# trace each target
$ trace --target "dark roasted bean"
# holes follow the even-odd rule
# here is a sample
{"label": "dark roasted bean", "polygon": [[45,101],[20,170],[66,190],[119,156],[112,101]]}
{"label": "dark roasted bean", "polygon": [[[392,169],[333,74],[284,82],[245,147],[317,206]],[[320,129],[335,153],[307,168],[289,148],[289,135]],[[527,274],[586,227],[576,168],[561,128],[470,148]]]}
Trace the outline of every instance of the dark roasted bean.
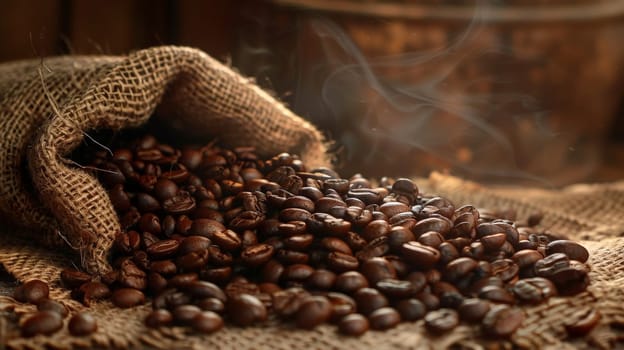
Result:
{"label": "dark roasted bean", "polygon": [[374,257],[363,262],[360,267],[360,271],[367,279],[371,285],[375,285],[379,281],[385,279],[396,279],[396,272],[391,264],[384,258],[378,257]]}
{"label": "dark roasted bean", "polygon": [[378,330],[384,330],[392,328],[399,324],[401,321],[401,317],[399,313],[394,308],[388,307],[383,307],[374,311],[368,316],[371,328]]}
{"label": "dark roasted bean", "polygon": [[173,321],[173,316],[168,310],[164,309],[159,309],[153,311],[146,316],[145,323],[147,327],[153,328],[157,328],[162,326],[166,326],[170,325]]}
{"label": "dark roasted bean", "polygon": [[593,329],[599,322],[601,318],[601,315],[599,311],[594,309],[586,309],[575,312],[565,324],[565,328],[567,332],[570,336],[577,337],[584,336],[591,332]]}
{"label": "dark roasted bean", "polygon": [[83,284],[91,281],[92,277],[88,274],[74,269],[64,269],[61,273],[61,280],[66,287],[71,289],[79,287]]}
{"label": "dark roasted bean", "polygon": [[485,316],[490,309],[491,305],[488,301],[476,298],[463,299],[464,300],[458,309],[459,314],[462,319],[468,322],[480,322]]}
{"label": "dark roasted bean", "polygon": [[353,295],[354,300],[356,301],[357,307],[358,312],[367,315],[378,309],[383,307],[388,306],[388,299],[382,294],[377,290],[372,288],[359,288]]}
{"label": "dark roasted bean", "polygon": [[579,261],[583,263],[588,260],[589,254],[586,248],[579,244],[575,242],[567,240],[556,240],[549,243],[546,247],[546,255],[551,255],[555,253],[563,253],[567,255],[570,260],[575,260]]}
{"label": "dark roasted bean", "polygon": [[522,310],[510,307],[506,305],[494,305],[482,320],[482,330],[487,334],[498,337],[507,337],[514,333],[521,325],[524,320],[524,315]]}
{"label": "dark roasted bean", "polygon": [[367,318],[360,314],[354,313],[344,317],[339,323],[338,328],[341,333],[346,335],[359,336],[367,332],[369,328],[369,322]]}
{"label": "dark roasted bean", "polygon": [[436,311],[431,311],[424,317],[425,323],[425,327],[430,331],[437,334],[444,333],[449,331],[455,328],[459,323],[459,318],[458,314],[455,310],[442,308],[444,309],[434,310]]}
{"label": "dark roasted bean", "polygon": [[326,297],[320,296],[309,296],[303,301],[295,314],[295,323],[297,327],[304,329],[312,329],[319,325],[328,321],[332,314],[332,305]]}
{"label": "dark roasted bean", "polygon": [[256,323],[265,321],[267,318],[267,310],[264,304],[256,297],[248,294],[241,294],[227,300],[227,308],[229,319],[235,324],[241,326],[248,326]]}
{"label": "dark roasted bean", "polygon": [[97,330],[97,324],[96,320],[90,313],[84,312],[80,312],[80,313],[73,315],[68,324],[68,329],[70,333],[75,336],[82,336],[89,335],[93,333]]}
{"label": "dark roasted bean", "polygon": [[179,305],[172,309],[171,313],[173,317],[173,320],[175,324],[183,326],[187,326],[192,325],[194,318],[198,315],[202,313],[202,310],[198,307],[194,305]]}
{"label": "dark roasted bean", "polygon": [[349,294],[350,294],[362,288],[368,287],[369,283],[367,279],[359,272],[355,271],[347,271],[337,276],[335,283],[336,290]]}
{"label": "dark roasted bean", "polygon": [[122,308],[128,308],[142,304],[145,302],[145,298],[144,294],[140,291],[136,289],[128,288],[121,288],[115,290],[112,294],[111,300],[115,306]]}
{"label": "dark roasted bean", "polygon": [[201,333],[209,334],[219,330],[223,328],[224,324],[223,320],[220,315],[212,311],[203,311],[196,315],[191,321],[193,329]]}
{"label": "dark roasted bean", "polygon": [[32,304],[36,304],[41,301],[48,298],[49,293],[49,289],[48,284],[40,280],[31,280],[16,288],[14,295],[15,299],[22,302],[27,302]]}
{"label": "dark roasted bean", "polygon": [[44,299],[39,301],[37,305],[37,309],[40,311],[51,311],[55,312],[59,314],[64,318],[68,315],[69,311],[68,310],[64,305],[59,302],[55,301],[51,299]]}
{"label": "dark roasted bean", "polygon": [[529,278],[520,280],[514,283],[511,289],[516,297],[521,300],[530,303],[540,303],[557,294],[556,286],[550,281],[544,278],[538,277],[534,278]]}
{"label": "dark roasted bean", "polygon": [[39,334],[50,335],[60,330],[63,326],[63,320],[61,315],[52,311],[38,311],[29,317],[21,326],[21,334],[25,337],[31,337]]}
{"label": "dark roasted bean", "polygon": [[401,252],[404,258],[409,262],[414,265],[418,267],[424,268],[432,266],[440,259],[440,253],[437,249],[427,246],[421,244],[417,242],[412,241],[404,244],[401,247]]}
{"label": "dark roasted bean", "polygon": [[265,244],[259,244],[247,247],[242,251],[240,256],[242,260],[246,265],[253,266],[258,266],[263,264],[270,260],[273,255],[274,251],[273,245]]}

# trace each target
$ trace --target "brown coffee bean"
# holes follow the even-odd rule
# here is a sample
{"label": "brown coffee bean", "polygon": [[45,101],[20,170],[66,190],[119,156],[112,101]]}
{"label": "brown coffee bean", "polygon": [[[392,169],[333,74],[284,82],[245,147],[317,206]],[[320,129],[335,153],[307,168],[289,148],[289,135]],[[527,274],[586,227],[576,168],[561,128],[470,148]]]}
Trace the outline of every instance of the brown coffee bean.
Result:
{"label": "brown coffee bean", "polygon": [[206,249],[210,246],[211,242],[209,238],[202,236],[189,236],[184,238],[180,244],[178,248],[178,255],[184,255],[189,253]]}
{"label": "brown coffee bean", "polygon": [[149,313],[146,318],[145,321],[146,326],[152,328],[156,328],[170,325],[173,321],[173,316],[168,310],[164,309],[158,309]]}
{"label": "brown coffee bean", "polygon": [[194,305],[180,305],[173,308],[171,312],[173,319],[174,323],[181,326],[188,326],[192,325],[194,318],[198,315],[202,313],[202,310],[198,307]]}
{"label": "brown coffee bean", "polygon": [[59,314],[64,318],[69,314],[68,310],[64,305],[59,302],[55,301],[51,299],[44,299],[40,301],[39,301],[37,305],[37,310],[42,311],[51,311],[55,312]]}
{"label": "brown coffee bean", "polygon": [[88,274],[74,269],[64,269],[61,273],[61,280],[66,287],[71,289],[80,287],[83,284],[91,281],[92,277]]}
{"label": "brown coffee bean", "polygon": [[215,332],[223,328],[224,324],[223,320],[220,315],[214,312],[210,311],[203,311],[198,314],[192,319],[191,323],[194,330],[201,333],[210,334]]}
{"label": "brown coffee bean", "polygon": [[397,277],[396,272],[391,264],[384,258],[376,257],[365,261],[361,264],[360,271],[367,279],[371,285],[376,285],[380,280],[389,279],[396,279]]}
{"label": "brown coffee bean", "polygon": [[508,291],[504,288],[497,286],[491,285],[483,287],[479,293],[479,297],[497,303],[511,304],[515,304],[515,299],[513,294]]}
{"label": "brown coffee bean", "polygon": [[285,200],[282,205],[282,208],[297,208],[305,210],[311,213],[314,212],[315,205],[312,200],[305,196],[294,196]]}
{"label": "brown coffee bean", "polygon": [[387,236],[391,229],[390,224],[385,220],[373,220],[365,226],[363,231],[361,235],[366,241],[370,241],[378,237],[383,236]]}
{"label": "brown coffee bean", "polygon": [[314,239],[314,235],[310,234],[297,234],[299,235],[294,235],[287,237],[283,239],[284,246],[288,249],[297,251],[301,251],[305,250],[313,243]]}
{"label": "brown coffee bean", "polygon": [[381,257],[389,252],[390,248],[387,242],[388,239],[387,236],[382,236],[374,239],[369,242],[356,253],[357,260],[364,261],[376,257]]}
{"label": "brown coffee bean", "polygon": [[63,320],[61,315],[56,312],[50,311],[38,311],[29,317],[21,326],[21,334],[25,337],[31,337],[39,334],[50,335],[60,330],[63,326]]}
{"label": "brown coffee bean", "polygon": [[488,301],[476,298],[467,298],[469,299],[464,299],[458,309],[459,314],[462,319],[468,322],[480,322],[485,316],[490,309],[491,305]]}
{"label": "brown coffee bean", "polygon": [[79,287],[73,294],[75,298],[81,301],[85,306],[89,307],[92,301],[101,300],[110,297],[111,293],[109,287],[102,283],[98,282],[87,282]]}
{"label": "brown coffee bean", "polygon": [[512,308],[506,305],[494,305],[482,320],[482,330],[487,334],[498,337],[507,337],[514,333],[521,326],[524,319],[524,314],[521,309]]}
{"label": "brown coffee bean", "polygon": [[569,267],[560,267],[551,272],[549,279],[556,285],[557,289],[561,295],[574,295],[585,291],[589,283],[588,269],[586,265],[572,259],[569,263]]}
{"label": "brown coffee bean", "polygon": [[145,295],[140,291],[136,289],[128,288],[121,288],[115,290],[112,294],[111,300],[114,305],[120,308],[128,308],[139,305],[143,304],[145,301]]}
{"label": "brown coffee bean", "polygon": [[334,251],[349,255],[353,255],[352,250],[346,242],[338,238],[332,237],[325,237],[320,241],[321,246],[331,252]]}
{"label": "brown coffee bean", "polygon": [[566,268],[570,266],[569,258],[565,254],[561,253],[555,253],[545,257],[544,259],[539,260],[535,262],[534,269],[537,275],[541,277],[549,278],[558,271],[563,268]]}
{"label": "brown coffee bean", "polygon": [[493,234],[485,236],[480,239],[480,241],[483,245],[486,251],[494,251],[498,249],[506,242],[506,238],[507,236],[503,233],[495,233],[497,234]]}
{"label": "brown coffee bean", "polygon": [[191,285],[198,281],[199,278],[198,273],[192,272],[188,273],[178,274],[168,280],[168,286],[171,287],[186,289]]}
{"label": "brown coffee bean", "polygon": [[261,243],[256,245],[250,246],[243,249],[240,255],[241,259],[246,265],[253,266],[258,266],[263,264],[269,261],[273,255],[274,251],[274,247],[268,244]]}
{"label": "brown coffee bean", "polygon": [[443,308],[438,310],[428,312],[424,318],[425,326],[430,332],[438,334],[447,332],[455,328],[459,323],[459,318],[458,314],[455,310]]}
{"label": "brown coffee bean", "polygon": [[[166,213],[173,215],[187,214],[193,211],[196,207],[196,201],[187,191],[179,190],[176,195],[167,199],[163,201],[162,206]],[[197,232],[192,234],[203,235]]]}
{"label": "brown coffee bean", "polygon": [[173,239],[168,239],[166,240],[162,240],[154,243],[147,247],[146,251],[149,256],[154,259],[161,259],[169,257],[175,254],[178,250],[180,244],[177,240]]}
{"label": "brown coffee bean", "polygon": [[156,197],[161,201],[163,201],[173,197],[178,193],[179,189],[176,183],[168,179],[164,178],[160,178],[155,184],[153,190]]}
{"label": "brown coffee bean", "polygon": [[388,299],[382,294],[377,290],[372,288],[359,288],[353,295],[354,300],[356,301],[358,312],[367,315],[378,309],[383,307],[388,306]]}
{"label": "brown coffee bean", "polygon": [[351,255],[346,254],[339,252],[335,251],[330,253],[327,257],[327,264],[330,269],[338,273],[348,271],[356,270],[359,266],[359,262],[357,258]]}
{"label": "brown coffee bean", "polygon": [[393,328],[401,322],[401,317],[399,313],[394,308],[388,307],[382,307],[372,312],[368,317],[370,324],[370,328],[377,330],[384,330],[388,329]]}
{"label": "brown coffee bean", "polygon": [[326,297],[320,296],[311,296],[306,298],[300,305],[298,310],[295,314],[295,323],[299,328],[306,329],[312,329],[319,325],[328,321],[332,314],[332,305]]}
{"label": "brown coffee bean", "polygon": [[545,257],[541,253],[535,250],[529,249],[518,250],[512,257],[512,260],[517,264],[520,269],[531,267],[539,260],[543,259]]}
{"label": "brown coffee bean", "polygon": [[453,224],[449,220],[440,218],[433,218],[427,218],[420,221],[416,224],[412,230],[414,234],[417,237],[427,232],[432,231],[438,232],[446,237],[449,233]]}
{"label": "brown coffee bean", "polygon": [[120,274],[118,280],[119,283],[125,287],[143,290],[147,287],[146,273],[141,269],[132,261],[126,258],[121,264],[120,269]]}
{"label": "brown coffee bean", "polygon": [[192,235],[202,236],[210,238],[216,233],[224,231],[226,228],[223,224],[215,220],[207,219],[200,218],[200,219],[193,220],[192,224],[188,232]]}
{"label": "brown coffee bean", "polygon": [[223,302],[227,301],[226,300],[226,296],[222,289],[215,284],[210,282],[204,281],[194,281],[186,285],[185,290],[194,298],[198,299],[211,298],[215,298]]}
{"label": "brown coffee bean", "polygon": [[211,237],[213,242],[221,247],[221,249],[228,251],[233,251],[238,249],[242,246],[242,242],[240,237],[233,230],[226,229],[226,230],[219,232],[214,233]]}
{"label": "brown coffee bean", "polygon": [[167,275],[167,276],[175,274],[177,272],[177,268],[175,264],[170,260],[163,260],[159,261],[154,261],[150,263],[149,267],[150,271],[158,273],[162,275]]}
{"label": "brown coffee bean", "polygon": [[324,269],[317,269],[304,281],[307,287],[313,290],[328,290],[332,288],[337,278],[336,274],[334,272]]}
{"label": "brown coffee bean", "polygon": [[344,293],[350,294],[358,290],[369,286],[368,280],[359,272],[355,271],[347,271],[337,276],[335,283],[335,289]]}
{"label": "brown coffee bean", "polygon": [[546,255],[551,255],[555,253],[563,253],[568,256],[569,260],[575,260],[584,263],[588,260],[589,254],[586,248],[579,244],[573,241],[565,240],[556,240],[549,243],[546,248]]}
{"label": "brown coffee bean", "polygon": [[448,263],[445,268],[443,275],[443,277],[446,281],[455,282],[465,277],[470,273],[475,270],[478,266],[478,262],[472,258],[466,257],[460,257]]}
{"label": "brown coffee bean", "polygon": [[440,258],[440,253],[437,249],[427,246],[421,244],[417,242],[412,241],[404,244],[401,247],[401,252],[404,258],[410,263],[416,266],[423,268],[429,267],[434,265]]}
{"label": "brown coffee bean", "polygon": [[259,299],[252,295],[246,294],[240,294],[227,300],[227,308],[229,319],[235,324],[241,326],[248,326],[256,323],[265,321],[267,318],[267,310],[264,304]]}
{"label": "brown coffee bean", "polygon": [[48,298],[49,294],[49,289],[48,284],[40,280],[31,280],[16,288],[14,295],[15,299],[21,302],[27,302],[32,304],[36,304],[41,301]]}
{"label": "brown coffee bean", "polygon": [[421,319],[426,315],[427,309],[425,305],[419,300],[414,298],[408,299],[403,299],[397,302],[395,305],[396,310],[400,313],[401,319],[405,321],[415,321]]}
{"label": "brown coffee bean", "polygon": [[509,259],[499,259],[491,263],[492,274],[501,278],[505,282],[509,282],[518,277],[519,268],[517,264],[513,260]]}
{"label": "brown coffee bean", "polygon": [[577,337],[585,336],[590,333],[601,320],[601,315],[599,311],[590,309],[585,309],[574,313],[570,318],[565,324],[565,328],[567,332],[570,336]]}
{"label": "brown coffee bean", "polygon": [[70,333],[74,336],[82,336],[89,335],[95,332],[98,328],[96,320],[90,313],[86,312],[81,312],[72,316],[68,324],[68,329]]}
{"label": "brown coffee bean", "polygon": [[520,280],[514,283],[511,289],[516,297],[524,302],[533,303],[540,303],[557,294],[556,286],[550,281],[544,278],[537,277]]}
{"label": "brown coffee bean", "polygon": [[367,318],[360,314],[355,313],[345,316],[340,322],[338,328],[341,333],[347,335],[355,336],[359,336],[367,332],[369,328],[369,322]]}

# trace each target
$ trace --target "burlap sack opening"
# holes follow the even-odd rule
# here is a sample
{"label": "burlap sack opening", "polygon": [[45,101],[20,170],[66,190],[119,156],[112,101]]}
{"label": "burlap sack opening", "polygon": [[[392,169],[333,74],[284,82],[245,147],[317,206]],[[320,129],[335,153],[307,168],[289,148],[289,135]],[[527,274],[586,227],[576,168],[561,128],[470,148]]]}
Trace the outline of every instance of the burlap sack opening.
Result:
{"label": "burlap sack opening", "polygon": [[207,140],[217,136],[226,146],[249,145],[257,147],[260,155],[269,156],[286,151],[297,153],[310,165],[327,165],[323,136],[313,126],[294,114],[257,86],[199,50],[180,47],[159,47],[136,52],[124,57],[62,57],[0,65],[0,131],[4,134],[0,144],[0,212],[9,222],[29,229],[26,234],[35,240],[55,246],[69,246],[80,252],[83,267],[94,274],[109,271],[107,254],[120,225],[106,193],[93,177],[64,158],[81,143],[91,130],[105,129],[118,130],[143,125],[158,108],[158,123],[183,137],[202,136]]}
{"label": "burlap sack opening", "polygon": [[[492,189],[444,175],[434,174],[427,180],[417,180],[419,187],[427,193],[437,193],[451,199],[457,204],[471,203],[486,208],[514,208],[522,218],[537,210],[545,212],[543,227],[578,240],[590,251],[591,283],[587,292],[571,297],[556,297],[539,306],[522,306],[527,316],[521,329],[509,340],[492,339],[480,334],[478,328],[464,324],[445,335],[433,337],[424,330],[423,321],[402,324],[397,328],[382,332],[371,331],[360,338],[345,337],[337,334],[334,326],[326,325],[311,331],[297,330],[288,325],[271,323],[262,326],[246,328],[229,327],[209,336],[195,334],[183,328],[149,329],[143,325],[143,320],[149,310],[149,306],[123,310],[113,307],[110,302],[101,302],[89,309],[99,321],[99,330],[90,337],[71,337],[65,328],[51,337],[39,336],[28,339],[20,338],[8,321],[0,325],[0,340],[10,349],[63,349],[91,347],[182,349],[309,349],[460,349],[505,348],[546,349],[604,349],[624,347],[624,230],[624,182],[600,185],[579,185],[556,191],[521,188],[502,188]],[[20,281],[39,278],[52,283],[51,297],[60,299],[73,309],[82,309],[82,305],[69,299],[68,292],[58,286],[58,277],[61,269],[71,263],[67,256],[61,253],[35,247],[12,236],[0,235],[0,262]],[[585,338],[569,338],[565,330],[565,325],[578,319],[591,309],[598,310],[602,316],[599,325]],[[9,297],[0,297],[0,310],[12,310],[4,315],[20,314],[34,311],[34,306],[21,304]]]}

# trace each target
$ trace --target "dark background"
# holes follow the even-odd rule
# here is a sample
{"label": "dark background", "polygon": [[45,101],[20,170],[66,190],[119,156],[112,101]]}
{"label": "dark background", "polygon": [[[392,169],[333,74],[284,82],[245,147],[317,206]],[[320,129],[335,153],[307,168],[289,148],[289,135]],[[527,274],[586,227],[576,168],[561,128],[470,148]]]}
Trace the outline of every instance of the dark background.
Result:
{"label": "dark background", "polygon": [[[263,35],[255,32],[249,26],[251,13],[266,6],[257,1],[229,0],[118,0],[96,1],[61,0],[5,0],[0,3],[0,62],[63,54],[124,54],[136,49],[165,44],[187,45],[199,48],[220,60],[230,62],[244,73],[255,75],[259,71],[241,55],[241,47]],[[599,167],[578,181],[611,181],[624,177],[624,141],[624,102],[621,102],[618,115],[613,116],[610,127],[603,137],[606,145],[602,150]],[[260,84],[275,91],[278,96],[290,102],[293,84],[279,85],[279,81],[270,81],[266,76],[260,76]],[[333,131],[324,129],[331,138]],[[306,117],[306,111],[295,111]],[[272,71],[274,76],[280,72]]]}

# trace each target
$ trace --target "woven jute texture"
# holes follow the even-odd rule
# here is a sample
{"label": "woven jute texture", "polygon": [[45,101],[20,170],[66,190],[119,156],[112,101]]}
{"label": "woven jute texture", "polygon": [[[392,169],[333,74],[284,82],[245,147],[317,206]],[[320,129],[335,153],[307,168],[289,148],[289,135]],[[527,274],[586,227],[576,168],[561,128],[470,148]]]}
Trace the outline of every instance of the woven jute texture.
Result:
{"label": "woven jute texture", "polygon": [[[39,336],[27,339],[12,336],[11,322],[4,322],[6,329],[0,331],[6,337],[3,341],[9,349],[27,349],[93,347],[182,349],[186,348],[201,349],[380,349],[509,348],[513,347],[531,349],[624,348],[624,342],[624,182],[596,185],[576,185],[560,190],[503,187],[494,189],[435,172],[427,179],[418,181],[421,190],[431,194],[436,193],[451,199],[457,205],[470,203],[483,208],[516,209],[520,218],[539,210],[545,214],[542,227],[580,241],[590,251],[591,283],[587,291],[572,297],[556,297],[541,305],[523,307],[527,317],[522,326],[509,341],[494,340],[481,336],[477,327],[462,325],[446,335],[434,337],[426,334],[422,322],[404,323],[397,328],[382,332],[371,331],[359,338],[344,337],[337,334],[333,326],[323,326],[311,331],[296,330],[285,324],[273,323],[244,329],[228,327],[210,336],[200,336],[181,328],[171,328],[160,330],[147,329],[142,322],[150,307],[146,306],[125,310],[116,309],[108,302],[102,302],[89,309],[98,319],[99,329],[93,336],[81,338],[69,336],[66,329],[50,337]],[[70,264],[68,257],[60,252],[35,247],[17,238],[20,234],[5,234],[0,236],[0,262],[19,280],[39,278],[52,283],[52,297],[63,300],[72,310],[82,309],[83,305],[68,299],[68,292],[57,285],[60,269]],[[573,322],[591,309],[598,310],[602,316],[599,325],[584,338],[568,338],[565,329],[566,323]],[[16,303],[11,297],[0,297],[4,315],[18,315],[34,310],[33,306]]]}
{"label": "woven jute texture", "polygon": [[11,63],[0,65],[0,199],[0,214],[7,222],[20,225],[28,230],[3,232],[1,236],[27,236],[33,240],[53,246],[68,246],[78,251],[84,268],[93,273],[102,273],[108,270],[107,254],[119,226],[116,215],[104,190],[92,176],[67,160],[66,156],[88,136],[90,131],[105,129],[114,131],[144,125],[149,120],[183,138],[199,137],[210,138],[217,137],[223,145],[231,147],[243,145],[255,146],[262,156],[271,156],[284,151],[297,153],[309,165],[327,165],[323,136],[316,128],[291,112],[267,93],[248,80],[199,50],[189,48],[168,46],[153,48],[118,57],[69,56]]}

